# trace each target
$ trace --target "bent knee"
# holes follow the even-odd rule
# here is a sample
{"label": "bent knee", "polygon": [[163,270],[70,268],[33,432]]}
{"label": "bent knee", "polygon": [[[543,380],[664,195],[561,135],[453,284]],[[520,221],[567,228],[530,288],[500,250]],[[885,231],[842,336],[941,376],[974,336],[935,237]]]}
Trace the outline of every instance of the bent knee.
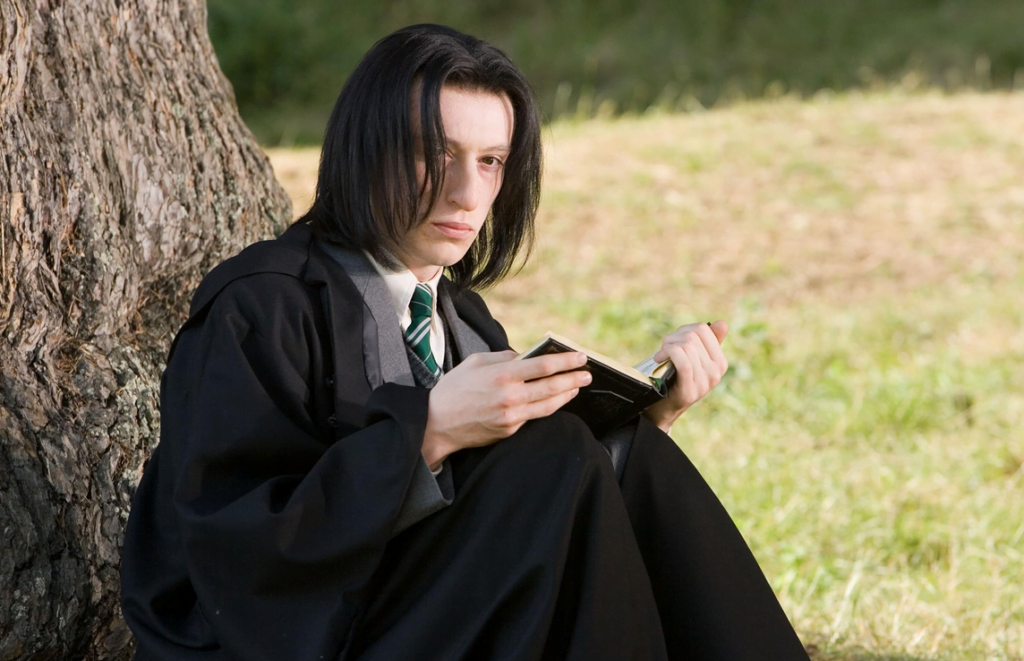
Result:
{"label": "bent knee", "polygon": [[595,438],[586,425],[577,416],[567,413],[557,412],[550,416],[529,422],[513,436],[499,443],[501,460],[510,464],[523,464],[534,470],[550,471],[556,474],[562,474],[574,468],[593,470],[612,470],[611,460],[606,450]]}
{"label": "bent knee", "polygon": [[610,457],[605,450],[575,415],[557,414],[529,423],[511,436],[475,454],[472,468],[465,462],[456,469],[456,501],[489,502],[490,512],[498,517],[540,519],[547,515],[578,507],[582,494],[604,494],[608,496],[622,497]]}

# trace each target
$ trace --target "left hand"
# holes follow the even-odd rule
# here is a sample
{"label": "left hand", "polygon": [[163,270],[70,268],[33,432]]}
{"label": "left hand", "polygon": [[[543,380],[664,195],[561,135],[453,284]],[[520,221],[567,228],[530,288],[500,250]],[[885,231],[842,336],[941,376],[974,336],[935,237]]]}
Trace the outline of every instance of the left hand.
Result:
{"label": "left hand", "polygon": [[646,409],[642,414],[668,434],[674,422],[694,404],[705,396],[718,384],[728,368],[728,362],[720,347],[728,332],[728,324],[720,319],[709,326],[705,323],[686,324],[664,338],[661,349],[653,356],[656,361],[671,359],[677,372],[676,378],[667,396]]}

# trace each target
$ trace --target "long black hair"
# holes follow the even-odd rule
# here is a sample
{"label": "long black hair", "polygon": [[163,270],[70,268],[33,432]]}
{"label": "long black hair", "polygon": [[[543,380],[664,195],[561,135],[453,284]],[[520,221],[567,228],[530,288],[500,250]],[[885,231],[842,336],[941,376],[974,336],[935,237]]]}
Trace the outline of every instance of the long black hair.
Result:
{"label": "long black hair", "polygon": [[[520,69],[499,48],[446,26],[423,24],[403,28],[381,39],[368,51],[342,88],[327,125],[321,156],[315,198],[310,210],[296,222],[308,222],[319,238],[348,248],[365,250],[380,263],[395,268],[394,252],[408,231],[425,220],[423,209],[431,210],[441,194],[444,175],[445,136],[439,107],[440,93],[443,86],[508,96],[514,112],[513,136],[500,190],[479,235],[463,259],[447,269],[455,288],[485,288],[508,276],[521,250],[528,254],[533,242],[534,222],[540,195],[542,158],[539,115],[533,93]],[[414,136],[410,114],[414,82],[419,84],[422,151],[426,161],[426,176],[422,189],[416,177]],[[429,191],[425,206],[419,199]]]}

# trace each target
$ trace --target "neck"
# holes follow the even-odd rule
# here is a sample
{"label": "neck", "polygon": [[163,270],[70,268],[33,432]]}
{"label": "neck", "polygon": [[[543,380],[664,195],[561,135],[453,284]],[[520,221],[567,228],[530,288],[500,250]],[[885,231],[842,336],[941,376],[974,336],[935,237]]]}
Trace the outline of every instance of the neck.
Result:
{"label": "neck", "polygon": [[444,267],[439,265],[428,264],[412,258],[411,256],[400,249],[391,252],[393,258],[412,272],[419,282],[423,283],[428,281],[435,277]]}
{"label": "neck", "polygon": [[430,265],[411,267],[407,266],[420,283],[427,282],[437,276],[443,267],[440,266]]}

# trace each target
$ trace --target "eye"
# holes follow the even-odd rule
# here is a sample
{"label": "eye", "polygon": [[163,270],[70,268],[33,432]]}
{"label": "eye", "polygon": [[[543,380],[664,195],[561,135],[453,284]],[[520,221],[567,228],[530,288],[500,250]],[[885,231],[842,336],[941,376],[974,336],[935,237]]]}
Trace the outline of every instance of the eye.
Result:
{"label": "eye", "polygon": [[503,162],[500,158],[493,156],[485,156],[480,160],[486,165],[492,167],[501,167],[505,164]]}

